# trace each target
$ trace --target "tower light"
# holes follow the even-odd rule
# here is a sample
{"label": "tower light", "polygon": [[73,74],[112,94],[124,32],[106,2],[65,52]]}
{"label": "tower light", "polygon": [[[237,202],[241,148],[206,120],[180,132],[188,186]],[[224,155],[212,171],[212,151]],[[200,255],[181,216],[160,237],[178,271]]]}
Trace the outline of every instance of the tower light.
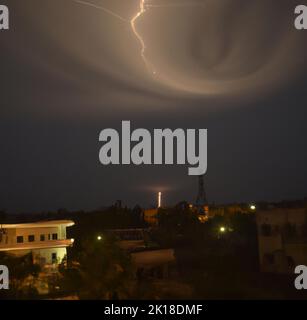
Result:
{"label": "tower light", "polygon": [[158,208],[161,208],[161,203],[162,193],[160,192],[158,192]]}

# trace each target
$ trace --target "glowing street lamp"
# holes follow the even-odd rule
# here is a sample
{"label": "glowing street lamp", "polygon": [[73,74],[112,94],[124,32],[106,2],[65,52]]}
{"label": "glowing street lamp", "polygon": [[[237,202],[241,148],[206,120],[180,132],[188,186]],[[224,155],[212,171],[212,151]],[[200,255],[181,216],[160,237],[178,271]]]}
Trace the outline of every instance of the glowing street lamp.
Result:
{"label": "glowing street lamp", "polygon": [[219,227],[221,228],[219,229],[221,233],[224,233],[226,230],[226,228],[222,226],[223,227]]}
{"label": "glowing street lamp", "polygon": [[256,210],[256,206],[254,205],[250,205],[250,209],[252,210]]}
{"label": "glowing street lamp", "polygon": [[98,235],[100,236],[97,236],[97,240],[100,241],[102,240],[102,236]]}

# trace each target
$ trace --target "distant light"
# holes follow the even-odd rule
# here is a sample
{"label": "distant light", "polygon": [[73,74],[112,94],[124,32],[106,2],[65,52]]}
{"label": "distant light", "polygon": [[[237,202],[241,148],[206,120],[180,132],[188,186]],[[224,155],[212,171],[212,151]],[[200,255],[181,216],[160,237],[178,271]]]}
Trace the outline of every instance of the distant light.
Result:
{"label": "distant light", "polygon": [[100,241],[102,240],[102,237],[101,236],[97,236],[97,240]]}
{"label": "distant light", "polygon": [[226,230],[226,228],[224,227],[220,227],[220,232],[224,233]]}
{"label": "distant light", "polygon": [[256,206],[255,205],[251,205],[250,208],[252,210],[256,210]]}
{"label": "distant light", "polygon": [[161,203],[162,193],[160,192],[158,192],[158,208],[161,208]]}

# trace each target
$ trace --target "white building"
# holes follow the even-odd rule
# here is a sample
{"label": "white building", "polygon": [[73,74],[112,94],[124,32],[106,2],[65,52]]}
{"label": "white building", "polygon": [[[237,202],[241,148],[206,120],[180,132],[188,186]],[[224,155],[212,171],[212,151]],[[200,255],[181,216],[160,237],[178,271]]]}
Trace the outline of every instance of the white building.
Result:
{"label": "white building", "polygon": [[16,224],[0,224],[0,252],[5,252],[13,255],[20,256],[27,254],[31,252],[33,257],[34,262],[44,267],[57,265],[62,262],[67,253],[67,247],[73,245],[73,239],[66,239],[66,228],[74,225],[74,222],[69,220],[56,220],[54,221],[46,221],[30,223]]}
{"label": "white building", "polygon": [[261,271],[265,272],[280,273],[294,273],[295,266],[303,264],[303,265],[307,265],[307,210],[304,208],[277,208],[269,210],[256,212],[256,217],[258,233],[259,257]]}

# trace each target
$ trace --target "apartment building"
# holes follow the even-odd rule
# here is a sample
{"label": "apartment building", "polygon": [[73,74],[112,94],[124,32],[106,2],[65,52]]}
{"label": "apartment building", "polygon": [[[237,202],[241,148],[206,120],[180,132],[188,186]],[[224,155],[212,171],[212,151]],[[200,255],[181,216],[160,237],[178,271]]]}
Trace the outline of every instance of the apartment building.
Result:
{"label": "apartment building", "polygon": [[31,223],[11,224],[0,224],[0,252],[3,252],[17,256],[21,256],[31,252],[33,257],[34,262],[43,267],[54,266],[62,262],[67,253],[67,248],[73,244],[73,239],[66,239],[66,228],[74,225],[74,222],[70,220],[55,220],[53,221],[44,221]]}
{"label": "apartment building", "polygon": [[300,265],[307,265],[307,212],[306,208],[274,208],[269,210],[260,211],[256,213],[256,217],[258,233],[259,255],[261,271],[265,272],[280,273],[294,273],[295,266]]}

